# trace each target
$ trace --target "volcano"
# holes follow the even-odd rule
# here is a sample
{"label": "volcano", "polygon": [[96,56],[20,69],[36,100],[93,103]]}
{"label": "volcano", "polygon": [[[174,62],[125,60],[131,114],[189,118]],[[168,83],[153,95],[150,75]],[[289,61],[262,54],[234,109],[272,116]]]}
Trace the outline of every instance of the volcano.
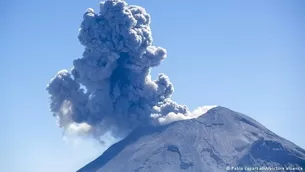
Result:
{"label": "volcano", "polygon": [[159,127],[140,127],[136,129],[126,138],[112,146],[99,157],[79,170],[78,172],[180,172],[211,172],[234,171],[303,171],[305,168],[305,150],[291,142],[277,135],[253,119],[243,114],[231,110],[227,108],[218,106],[209,110],[208,112],[198,118],[175,122],[165,126]]}

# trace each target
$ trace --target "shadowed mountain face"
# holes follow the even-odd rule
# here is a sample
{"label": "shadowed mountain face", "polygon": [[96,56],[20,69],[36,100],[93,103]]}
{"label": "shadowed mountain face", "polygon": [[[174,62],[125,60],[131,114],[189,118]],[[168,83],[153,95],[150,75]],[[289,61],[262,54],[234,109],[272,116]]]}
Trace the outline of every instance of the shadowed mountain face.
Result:
{"label": "shadowed mountain face", "polygon": [[223,107],[217,107],[210,110],[204,115],[196,119],[176,122],[169,125],[157,128],[138,128],[123,140],[113,145],[98,158],[79,170],[79,172],[177,172],[181,171],[186,172],[207,172],[236,171],[265,171],[280,171],[301,171],[305,169],[305,150],[286,140],[278,136],[254,120],[246,116]]}

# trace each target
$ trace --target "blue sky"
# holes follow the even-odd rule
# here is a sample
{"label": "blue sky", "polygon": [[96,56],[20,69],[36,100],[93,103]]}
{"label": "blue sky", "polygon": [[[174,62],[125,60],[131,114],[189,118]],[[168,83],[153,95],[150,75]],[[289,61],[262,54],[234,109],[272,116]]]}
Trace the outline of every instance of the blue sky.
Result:
{"label": "blue sky", "polygon": [[[173,99],[179,103],[186,104],[192,109],[198,106],[217,104],[246,114],[260,122],[279,135],[305,148],[304,126],[305,82],[305,14],[304,10],[305,1],[301,0],[287,1],[283,0],[229,1],[203,1],[181,2],[154,0],[155,1],[129,0],[128,4],[136,4],[145,7],[152,17],[152,30],[155,44],[166,48],[168,52],[168,57],[161,66],[153,70],[153,76],[160,72],[164,72],[169,76],[175,87]],[[95,145],[89,145],[84,143],[79,146],[72,146],[62,140],[61,130],[56,127],[54,119],[48,109],[48,96],[45,90],[46,85],[59,69],[72,68],[72,60],[81,56],[83,48],[77,40],[78,30],[84,11],[90,6],[98,11],[98,0],[76,1],[67,0],[63,1],[58,0],[48,1],[29,0],[25,2],[18,0],[5,0],[0,2],[1,13],[0,52],[1,100],[2,118],[0,127],[2,138],[0,144],[1,155],[0,160],[1,171],[12,172],[49,172],[53,171],[62,172],[74,171],[101,154],[103,148]]]}

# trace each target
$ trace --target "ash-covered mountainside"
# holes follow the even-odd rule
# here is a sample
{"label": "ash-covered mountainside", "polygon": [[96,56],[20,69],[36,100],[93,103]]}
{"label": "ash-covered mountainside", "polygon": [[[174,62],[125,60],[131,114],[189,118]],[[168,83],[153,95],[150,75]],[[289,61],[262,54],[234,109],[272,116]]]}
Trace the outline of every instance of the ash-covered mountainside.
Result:
{"label": "ash-covered mountainside", "polygon": [[233,111],[223,107],[217,107],[210,110],[205,114],[196,119],[181,121],[157,128],[138,128],[131,133],[128,137],[112,146],[98,158],[78,171],[81,172],[177,172],[181,171],[186,172],[218,172],[231,170],[238,171],[250,171],[245,168],[252,168],[252,171],[299,171],[305,168],[305,150],[292,143],[278,136],[256,121],[245,115]]}

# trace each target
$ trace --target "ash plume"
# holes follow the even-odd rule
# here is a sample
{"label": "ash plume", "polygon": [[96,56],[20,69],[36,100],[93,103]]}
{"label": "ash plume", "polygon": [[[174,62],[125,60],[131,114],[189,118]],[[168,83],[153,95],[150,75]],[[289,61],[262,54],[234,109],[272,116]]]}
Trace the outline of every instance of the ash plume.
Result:
{"label": "ash plume", "polygon": [[171,100],[171,96],[174,91],[173,85],[165,74],[159,74],[155,80],[152,80],[150,72],[153,67],[157,66],[167,57],[167,53],[165,49],[153,45],[152,33],[150,27],[151,18],[144,8],[132,5],[128,5],[125,1],[119,0],[109,0],[100,3],[100,13],[95,13],[93,9],[88,9],[83,16],[83,20],[79,32],[78,38],[80,42],[84,47],[84,51],[82,57],[73,61],[73,67],[71,71],[65,70],[60,70],[47,86],[47,90],[50,95],[50,109],[58,120],[58,125],[66,131],[73,131],[80,134],[91,134],[96,137],[100,137],[110,130],[117,134],[127,132],[140,125],[160,125],[167,124],[173,121],[192,118],[192,114],[185,105],[180,105]]}

